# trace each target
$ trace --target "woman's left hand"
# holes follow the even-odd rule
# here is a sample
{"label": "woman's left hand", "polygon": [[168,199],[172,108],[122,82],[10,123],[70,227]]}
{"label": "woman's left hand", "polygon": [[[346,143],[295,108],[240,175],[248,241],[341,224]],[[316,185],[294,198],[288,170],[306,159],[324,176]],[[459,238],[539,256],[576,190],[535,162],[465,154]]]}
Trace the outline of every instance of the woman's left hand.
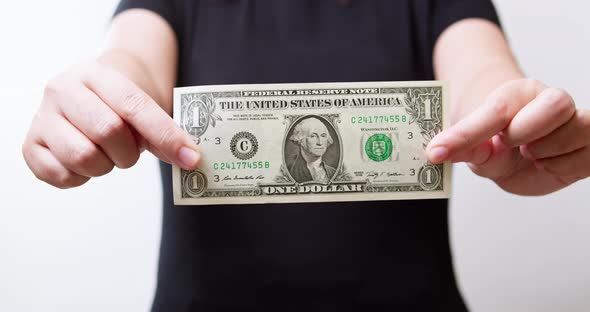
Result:
{"label": "woman's left hand", "polygon": [[492,180],[503,189],[512,193],[524,195],[543,195],[556,191],[582,179],[590,176],[590,110],[577,109],[571,96],[563,90],[547,87],[539,81],[527,79],[508,82],[494,91],[488,98],[485,104],[450,128],[440,133],[431,141],[426,150],[429,160],[433,163],[450,162],[467,162],[474,173]]}

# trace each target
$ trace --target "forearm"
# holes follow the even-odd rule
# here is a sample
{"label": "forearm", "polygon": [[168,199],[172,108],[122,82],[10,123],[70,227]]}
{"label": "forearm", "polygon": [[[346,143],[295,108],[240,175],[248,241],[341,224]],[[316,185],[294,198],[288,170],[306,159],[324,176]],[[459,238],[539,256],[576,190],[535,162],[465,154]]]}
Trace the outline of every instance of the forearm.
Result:
{"label": "forearm", "polygon": [[452,101],[451,117],[453,122],[457,122],[467,115],[475,110],[479,105],[483,104],[487,97],[498,87],[508,81],[518,79],[524,78],[524,76],[518,67],[513,64],[499,63],[491,63],[481,68],[473,73],[470,79],[456,79],[450,81],[450,89]]}
{"label": "forearm", "polygon": [[160,16],[150,11],[142,9],[131,9],[120,14],[114,18],[106,40],[106,45],[98,60],[102,63],[110,66],[122,73],[136,84],[155,100],[169,115],[172,111],[172,90],[176,83],[178,50],[176,35],[168,23]]}
{"label": "forearm", "polygon": [[442,34],[438,41],[434,51],[435,73],[437,79],[449,81],[451,102],[451,115],[453,122],[457,122],[484,102],[491,92],[507,81],[524,78],[524,75],[518,66],[502,33],[497,26],[487,21],[471,19],[459,22],[448,29]]}
{"label": "forearm", "polygon": [[475,174],[491,179],[503,189],[514,194],[527,195],[539,195],[551,193],[590,175],[590,146],[587,139],[590,132],[590,113],[577,108],[571,96],[564,90],[549,87],[539,81],[524,78],[499,27],[487,21],[473,19],[459,22],[451,26],[441,35],[434,51],[436,78],[450,81],[453,126],[440,133],[430,141],[426,150],[429,161],[436,164],[444,162],[467,162]]}

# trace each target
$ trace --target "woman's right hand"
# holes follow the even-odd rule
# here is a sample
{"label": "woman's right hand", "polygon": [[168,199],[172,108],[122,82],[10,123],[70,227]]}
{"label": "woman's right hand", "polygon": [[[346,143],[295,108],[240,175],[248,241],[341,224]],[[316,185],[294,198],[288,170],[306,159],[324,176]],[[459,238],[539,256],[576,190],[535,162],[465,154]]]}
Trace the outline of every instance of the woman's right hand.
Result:
{"label": "woman's right hand", "polygon": [[199,164],[200,156],[197,147],[191,139],[155,101],[130,80],[113,68],[96,62],[78,66],[54,78],[47,84],[41,105],[32,123],[22,148],[23,155],[27,164],[37,178],[59,188],[69,188],[82,185],[91,178],[107,174],[116,166],[120,168],[129,168],[135,164],[143,150],[147,149],[159,158],[188,170],[193,169]]}

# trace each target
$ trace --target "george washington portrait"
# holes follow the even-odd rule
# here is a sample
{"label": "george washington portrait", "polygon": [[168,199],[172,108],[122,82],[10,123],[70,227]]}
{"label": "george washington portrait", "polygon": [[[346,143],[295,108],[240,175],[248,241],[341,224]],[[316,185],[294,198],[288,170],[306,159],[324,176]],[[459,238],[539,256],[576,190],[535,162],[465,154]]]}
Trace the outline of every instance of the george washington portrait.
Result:
{"label": "george washington portrait", "polygon": [[335,174],[339,164],[340,158],[340,144],[334,128],[328,121],[321,117],[317,116],[308,116],[297,120],[288,131],[284,149],[285,161],[288,170],[292,178],[299,183],[311,182],[320,183],[329,183],[332,178]]}

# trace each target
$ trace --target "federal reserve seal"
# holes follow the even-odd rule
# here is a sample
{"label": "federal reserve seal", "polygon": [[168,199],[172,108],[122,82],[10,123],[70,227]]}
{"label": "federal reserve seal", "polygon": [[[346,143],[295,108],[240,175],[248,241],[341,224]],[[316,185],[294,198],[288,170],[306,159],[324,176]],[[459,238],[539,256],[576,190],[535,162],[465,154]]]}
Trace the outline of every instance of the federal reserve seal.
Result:
{"label": "federal reserve seal", "polygon": [[373,135],[369,137],[365,144],[365,152],[368,157],[374,161],[380,162],[386,160],[391,156],[393,149],[393,144],[391,140],[388,136],[384,134],[379,133]]}
{"label": "federal reserve seal", "polygon": [[247,160],[253,157],[257,153],[258,149],[258,141],[256,137],[249,132],[243,131],[234,135],[230,142],[230,149],[233,155],[237,158],[241,160]]}

